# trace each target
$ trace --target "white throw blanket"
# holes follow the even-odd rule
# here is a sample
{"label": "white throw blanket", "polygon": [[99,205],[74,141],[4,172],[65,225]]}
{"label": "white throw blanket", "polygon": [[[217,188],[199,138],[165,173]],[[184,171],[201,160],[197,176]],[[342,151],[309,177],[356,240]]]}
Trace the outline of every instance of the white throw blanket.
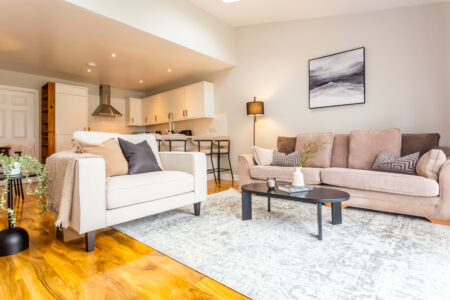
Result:
{"label": "white throw blanket", "polygon": [[86,153],[78,153],[71,151],[62,151],[54,154],[47,158],[46,163],[46,167],[50,179],[48,184],[47,195],[46,194],[47,210],[56,217],[56,221],[55,225],[59,228],[66,228],[70,226],[71,208],[72,208],[75,171],[75,167],[78,159],[85,158],[101,157],[102,156]]}

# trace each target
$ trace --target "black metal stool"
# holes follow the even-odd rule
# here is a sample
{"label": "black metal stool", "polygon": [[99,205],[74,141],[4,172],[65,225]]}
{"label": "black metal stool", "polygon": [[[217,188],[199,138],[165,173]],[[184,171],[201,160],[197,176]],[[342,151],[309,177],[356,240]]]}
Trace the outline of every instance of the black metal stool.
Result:
{"label": "black metal stool", "polygon": [[182,151],[186,152],[187,150],[187,138],[185,135],[181,134],[170,134],[168,135],[162,136],[162,141],[163,145],[168,146],[170,152],[175,151]]}
{"label": "black metal stool", "polygon": [[203,152],[206,156],[210,156],[210,160],[212,168],[211,169],[207,169],[207,174],[211,174],[211,172],[214,176],[215,183],[217,184],[217,180],[215,172],[216,170],[214,166],[213,159],[213,138],[205,136],[194,136],[191,141],[196,147],[197,145],[198,152]]}
{"label": "black metal stool", "polygon": [[[225,172],[230,171],[232,179],[232,183],[234,183],[234,178],[230,157],[230,141],[231,143],[230,137],[226,136],[222,136],[218,137],[214,137],[213,139],[214,147],[213,151],[217,156],[217,161],[218,167],[217,165],[218,180],[219,184],[221,181],[221,172]],[[227,156],[229,165],[228,168],[221,168],[221,163],[220,165],[222,155],[226,155]]]}

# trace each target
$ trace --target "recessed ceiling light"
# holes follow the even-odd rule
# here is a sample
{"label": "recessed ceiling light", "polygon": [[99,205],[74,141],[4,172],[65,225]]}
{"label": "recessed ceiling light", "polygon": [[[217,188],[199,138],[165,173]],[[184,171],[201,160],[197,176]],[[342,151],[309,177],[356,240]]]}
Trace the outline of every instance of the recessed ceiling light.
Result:
{"label": "recessed ceiling light", "polygon": [[143,80],[139,80],[139,83],[143,83]]}
{"label": "recessed ceiling light", "polygon": [[241,0],[222,0],[222,2],[227,3],[237,2]]}
{"label": "recessed ceiling light", "polygon": [[172,69],[170,67],[167,71],[170,73],[171,71],[172,73]]}
{"label": "recessed ceiling light", "polygon": [[91,72],[91,69],[87,69],[87,72]]}
{"label": "recessed ceiling light", "polygon": [[117,56],[115,55],[117,54],[113,53],[110,55],[114,58]]}
{"label": "recessed ceiling light", "polygon": [[93,62],[89,62],[88,61],[87,66],[94,68],[96,67],[96,64]]}

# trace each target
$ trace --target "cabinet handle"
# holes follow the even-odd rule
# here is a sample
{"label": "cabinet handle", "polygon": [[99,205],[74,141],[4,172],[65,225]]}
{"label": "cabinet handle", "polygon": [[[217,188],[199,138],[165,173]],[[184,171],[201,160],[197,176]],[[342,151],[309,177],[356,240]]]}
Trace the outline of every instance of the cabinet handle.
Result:
{"label": "cabinet handle", "polygon": [[132,116],[131,120],[131,123],[134,123],[134,118]]}
{"label": "cabinet handle", "polygon": [[155,122],[157,122],[157,116],[155,114]]}
{"label": "cabinet handle", "polygon": [[185,112],[185,116],[188,117],[188,110],[186,108]]}
{"label": "cabinet handle", "polygon": [[145,123],[147,123],[147,117],[145,117]]}

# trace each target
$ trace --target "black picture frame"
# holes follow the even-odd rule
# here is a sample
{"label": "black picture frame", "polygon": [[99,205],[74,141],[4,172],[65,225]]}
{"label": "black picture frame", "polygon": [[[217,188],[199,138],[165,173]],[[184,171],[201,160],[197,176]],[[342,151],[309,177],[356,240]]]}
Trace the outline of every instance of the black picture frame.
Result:
{"label": "black picture frame", "polygon": [[[356,48],[327,55],[316,58],[310,59],[308,62],[308,66],[309,74],[308,72],[309,94],[308,92],[309,98],[309,109],[314,109],[332,107],[352,105],[366,104],[366,76],[365,72],[366,70],[365,63],[366,51],[365,47]],[[311,62],[344,54],[355,51],[359,51],[362,50],[362,77],[361,81],[363,90],[362,94],[363,98],[362,102],[350,103],[335,104],[331,105],[316,106],[312,107],[311,103],[312,99],[311,94],[312,90],[311,73]]]}

